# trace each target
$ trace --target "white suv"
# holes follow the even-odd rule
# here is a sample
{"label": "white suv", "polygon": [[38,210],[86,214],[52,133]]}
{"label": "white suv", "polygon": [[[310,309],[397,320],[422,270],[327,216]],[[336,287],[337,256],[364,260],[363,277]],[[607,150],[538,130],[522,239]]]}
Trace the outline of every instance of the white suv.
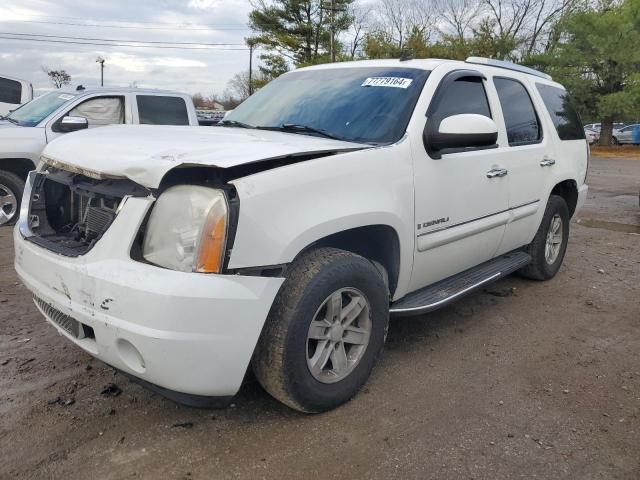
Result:
{"label": "white suv", "polygon": [[264,388],[283,403],[304,412],[320,412],[336,407],[351,398],[367,379],[381,353],[390,315],[421,314],[439,308],[479,287],[515,271],[535,280],[549,280],[559,271],[567,245],[570,219],[585,200],[588,147],[581,124],[562,86],[541,73],[512,64],[471,57],[467,62],[436,60],[379,60],[314,66],[287,73],[257,92],[215,128],[113,127],[78,133],[47,145],[39,171],[31,173],[15,237],[15,268],[47,320],[71,341],[98,358],[169,397],[194,405],[224,404],[237,392],[250,365]]}

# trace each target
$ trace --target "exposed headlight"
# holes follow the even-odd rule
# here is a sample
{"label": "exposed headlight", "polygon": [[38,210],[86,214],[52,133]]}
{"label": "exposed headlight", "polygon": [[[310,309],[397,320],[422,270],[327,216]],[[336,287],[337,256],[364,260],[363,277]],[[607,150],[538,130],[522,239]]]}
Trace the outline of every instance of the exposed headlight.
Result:
{"label": "exposed headlight", "polygon": [[151,213],[144,237],[143,248],[143,255],[146,260],[154,264],[175,270],[189,272],[217,273],[222,270],[226,246],[228,209],[225,195],[222,191],[202,186],[181,185],[169,188],[159,197]]}

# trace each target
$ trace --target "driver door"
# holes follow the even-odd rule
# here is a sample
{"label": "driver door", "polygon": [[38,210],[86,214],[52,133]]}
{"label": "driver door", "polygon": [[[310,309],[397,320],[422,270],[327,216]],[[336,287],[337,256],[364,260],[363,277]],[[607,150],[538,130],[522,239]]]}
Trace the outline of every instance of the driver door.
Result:
{"label": "driver door", "polygon": [[[419,138],[412,143],[414,161],[416,246],[410,290],[416,290],[479,264],[492,258],[495,254],[503,236],[508,217],[508,177],[499,175],[502,167],[496,160],[494,146],[474,148],[444,150],[435,155],[428,153],[423,140]],[[478,114],[495,119],[494,112],[499,112],[495,99],[487,96],[486,77],[477,70],[453,70],[444,75],[434,93],[427,114],[427,128],[436,128],[443,119],[456,114]]]}
{"label": "driver door", "polygon": [[58,127],[60,121],[66,116],[77,116],[87,118],[89,128],[93,128],[101,126],[119,124],[124,124],[126,115],[125,108],[125,96],[102,95],[88,98],[85,97],[68,108],[49,122],[46,129],[48,142],[59,136],[65,134]]}

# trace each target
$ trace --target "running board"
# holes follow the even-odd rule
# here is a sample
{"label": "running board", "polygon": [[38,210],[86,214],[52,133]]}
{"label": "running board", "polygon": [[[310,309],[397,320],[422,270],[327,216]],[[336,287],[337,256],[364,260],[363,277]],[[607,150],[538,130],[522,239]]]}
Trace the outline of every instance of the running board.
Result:
{"label": "running board", "polygon": [[404,316],[423,314],[445,306],[482,286],[497,280],[529,264],[532,260],[530,255],[521,251],[514,251],[493,259],[429,286],[409,294],[392,304],[390,308],[390,315]]}

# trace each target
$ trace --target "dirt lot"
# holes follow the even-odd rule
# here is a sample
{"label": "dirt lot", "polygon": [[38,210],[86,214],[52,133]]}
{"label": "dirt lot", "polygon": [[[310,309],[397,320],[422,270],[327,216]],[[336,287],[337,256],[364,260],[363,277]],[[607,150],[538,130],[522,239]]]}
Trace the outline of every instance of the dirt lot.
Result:
{"label": "dirt lot", "polygon": [[[13,249],[9,228],[0,231],[0,478],[177,478],[196,479],[241,478],[512,479],[517,478],[640,479],[640,211],[638,204],[640,161],[627,159],[593,159],[591,164],[589,201],[572,230],[566,262],[556,279],[543,284],[510,277],[449,307],[424,318],[392,321],[386,352],[364,391],[342,408],[323,415],[303,416],[273,401],[255,382],[244,386],[231,408],[211,412],[180,407],[129,382],[60,337],[40,316],[12,269]],[[123,391],[115,397],[100,394],[107,384],[116,383]]]}

